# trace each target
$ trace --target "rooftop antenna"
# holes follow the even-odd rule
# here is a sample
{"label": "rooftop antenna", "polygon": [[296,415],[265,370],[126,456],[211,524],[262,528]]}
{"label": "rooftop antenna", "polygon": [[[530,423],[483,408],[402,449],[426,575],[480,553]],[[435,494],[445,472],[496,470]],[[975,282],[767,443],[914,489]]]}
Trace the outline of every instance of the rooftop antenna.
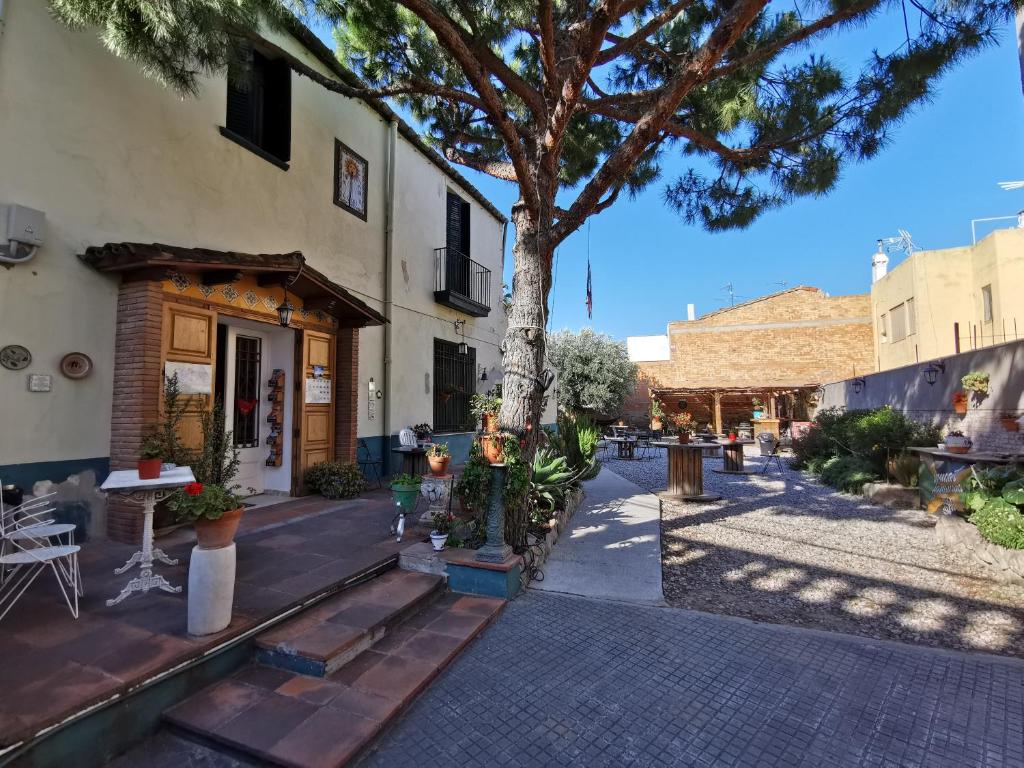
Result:
{"label": "rooftop antenna", "polygon": [[735,298],[734,287],[733,283],[729,282],[721,289],[727,291],[730,297],[730,305],[733,306],[735,305]]}
{"label": "rooftop antenna", "polygon": [[917,249],[915,244],[913,243],[911,234],[906,229],[898,229],[898,236],[880,239],[879,244],[883,247],[886,252],[903,251],[906,256],[910,256]]}

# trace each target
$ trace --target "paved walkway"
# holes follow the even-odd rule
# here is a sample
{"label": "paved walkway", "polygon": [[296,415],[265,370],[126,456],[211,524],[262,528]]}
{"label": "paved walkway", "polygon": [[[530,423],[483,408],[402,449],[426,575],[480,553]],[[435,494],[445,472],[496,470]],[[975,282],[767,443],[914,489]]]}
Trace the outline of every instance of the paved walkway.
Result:
{"label": "paved walkway", "polygon": [[[941,546],[934,535],[934,517],[920,510],[893,511],[868,503],[863,497],[839,493],[803,473],[773,465],[767,475],[736,476],[715,473],[722,459],[705,459],[705,487],[724,498],[711,504],[663,503],[664,590],[667,601],[673,606],[941,647],[1024,656],[1024,587],[998,584],[965,553]],[[652,492],[666,487],[665,459],[638,461],[611,460],[606,465]],[[761,467],[762,458],[748,456],[747,465]]]}
{"label": "paved walkway", "polygon": [[585,483],[585,498],[543,567],[544,579],[530,584],[533,589],[632,602],[654,604],[662,604],[660,520],[658,499],[633,483],[603,468],[597,478]]}
{"label": "paved walkway", "polygon": [[945,766],[963,768],[1024,764],[1024,661],[950,652],[667,608],[640,606],[530,591],[509,605],[501,618],[454,663],[362,761],[361,766],[626,766]]}

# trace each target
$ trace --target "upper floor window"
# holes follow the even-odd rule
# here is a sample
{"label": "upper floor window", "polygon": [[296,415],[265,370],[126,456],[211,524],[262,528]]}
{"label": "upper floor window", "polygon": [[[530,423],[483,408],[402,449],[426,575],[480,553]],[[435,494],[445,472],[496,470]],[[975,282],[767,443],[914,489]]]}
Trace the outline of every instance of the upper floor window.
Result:
{"label": "upper floor window", "polygon": [[445,248],[435,248],[435,298],[437,302],[475,317],[486,317],[490,310],[490,270],[471,258],[471,240],[470,231],[471,211],[469,203],[456,193],[449,189],[446,200],[446,235]]}
{"label": "upper floor window", "polygon": [[286,170],[290,155],[290,125],[291,121],[290,68],[284,60],[270,59],[251,47],[244,52],[241,60],[229,68],[225,127],[222,134]]}
{"label": "upper floor window", "polygon": [[990,283],[989,285],[983,286],[981,290],[983,310],[983,321],[987,323],[993,321],[993,310],[992,287]]}
{"label": "upper floor window", "polygon": [[906,338],[909,334],[907,313],[907,307],[906,303],[901,303],[889,311],[889,321],[890,341],[897,342]]}
{"label": "upper floor window", "polygon": [[882,313],[880,316],[879,328],[880,340],[883,344],[889,341],[889,326],[887,313]]}
{"label": "upper floor window", "polygon": [[446,243],[449,252],[456,251],[465,256],[471,256],[470,243],[470,207],[468,202],[463,199],[457,194],[449,190],[447,194]]}

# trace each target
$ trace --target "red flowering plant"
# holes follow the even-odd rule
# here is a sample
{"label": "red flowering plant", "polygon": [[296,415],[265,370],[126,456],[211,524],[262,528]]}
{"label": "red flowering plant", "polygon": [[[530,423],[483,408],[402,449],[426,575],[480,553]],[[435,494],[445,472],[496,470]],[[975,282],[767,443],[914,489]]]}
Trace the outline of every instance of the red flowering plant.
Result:
{"label": "red flowering plant", "polygon": [[193,481],[169,497],[166,504],[174,514],[178,522],[194,522],[198,520],[219,520],[225,513],[238,509],[241,505],[240,499],[222,486],[213,484],[204,484]]}

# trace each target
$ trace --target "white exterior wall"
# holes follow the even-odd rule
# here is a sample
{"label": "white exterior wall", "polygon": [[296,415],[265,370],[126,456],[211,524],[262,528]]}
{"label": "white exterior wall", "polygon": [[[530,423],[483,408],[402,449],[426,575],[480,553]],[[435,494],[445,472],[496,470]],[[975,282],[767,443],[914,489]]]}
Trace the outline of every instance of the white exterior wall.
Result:
{"label": "white exterior wall", "polygon": [[[255,253],[303,252],[309,264],[383,312],[388,122],[363,102],[342,97],[292,74],[291,166],[286,172],[219,134],[225,119],[226,81],[222,76],[203,80],[199,97],[183,99],[143,75],[135,64],[114,57],[98,42],[95,31],[71,32],[51,19],[45,4],[34,0],[8,0],[0,56],[0,204],[18,203],[45,211],[47,238],[33,261],[0,271],[0,345],[14,343],[29,347],[35,359],[27,372],[0,371],[0,465],[108,456],[117,280],[91,270],[76,258],[89,246],[128,240]],[[399,136],[396,273],[405,259],[411,283],[396,282],[396,301],[432,315],[455,315],[432,301],[432,248],[443,245],[444,207],[438,191],[453,181],[407,141]],[[395,431],[413,420],[432,420],[432,397],[423,390],[422,373],[433,369],[427,343],[434,335],[456,338],[451,324],[394,311],[396,403],[402,403],[391,424]],[[366,158],[369,164],[368,213],[366,222],[332,204],[335,137]],[[373,327],[360,332],[359,436],[384,435],[380,400],[375,421],[368,418],[367,381],[383,385],[383,329]],[[473,257],[491,268],[496,292],[501,284],[501,223],[465,192],[472,208]],[[87,353],[95,363],[91,377],[77,382],[64,378],[57,369],[61,357],[72,350]],[[467,335],[498,338],[505,327],[499,294],[486,321],[467,324]],[[291,37],[267,37],[327,75],[326,67]],[[53,375],[52,393],[27,393],[26,372]],[[480,361],[488,359],[478,343]]]}

